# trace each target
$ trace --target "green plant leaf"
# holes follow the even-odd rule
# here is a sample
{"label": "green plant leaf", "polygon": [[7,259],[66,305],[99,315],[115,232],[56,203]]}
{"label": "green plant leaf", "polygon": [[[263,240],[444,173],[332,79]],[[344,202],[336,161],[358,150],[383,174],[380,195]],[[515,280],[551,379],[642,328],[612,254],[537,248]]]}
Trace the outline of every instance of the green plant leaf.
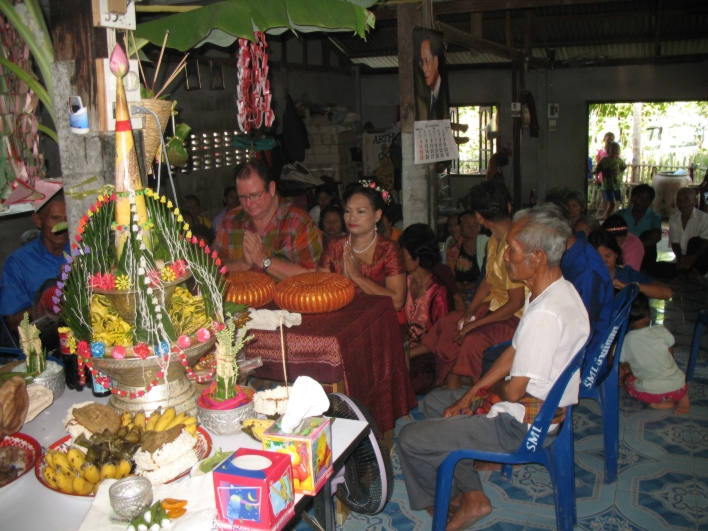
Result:
{"label": "green plant leaf", "polygon": [[166,17],[138,25],[135,36],[149,41],[157,45],[161,45],[166,31],[171,31],[166,46],[183,51],[211,41],[210,36],[221,45],[230,44],[226,34],[231,35],[231,42],[237,38],[245,38],[254,41],[254,29],[261,31],[291,29],[304,32],[313,31],[353,31],[363,38],[369,28],[373,26],[373,15],[360,5],[372,4],[371,0],[270,0],[266,3],[262,0],[228,0],[205,6],[199,9]]}

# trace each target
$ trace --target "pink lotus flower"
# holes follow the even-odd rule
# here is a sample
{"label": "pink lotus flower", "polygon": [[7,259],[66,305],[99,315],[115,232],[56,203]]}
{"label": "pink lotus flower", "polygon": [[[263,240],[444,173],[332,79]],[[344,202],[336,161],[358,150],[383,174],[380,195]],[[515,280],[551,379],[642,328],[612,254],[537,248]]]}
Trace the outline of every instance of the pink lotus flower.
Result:
{"label": "pink lotus flower", "polygon": [[129,64],[128,59],[120,44],[117,43],[111,55],[109,64],[111,72],[117,77],[120,78],[124,77],[129,71]]}

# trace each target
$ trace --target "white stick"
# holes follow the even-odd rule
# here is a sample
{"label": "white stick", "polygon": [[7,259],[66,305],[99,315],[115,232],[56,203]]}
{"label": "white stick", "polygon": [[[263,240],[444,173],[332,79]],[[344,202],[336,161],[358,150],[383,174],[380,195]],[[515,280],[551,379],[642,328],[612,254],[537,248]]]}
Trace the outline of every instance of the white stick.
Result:
{"label": "white stick", "polygon": [[280,327],[281,345],[284,376],[286,391],[286,395],[289,400],[289,393],[287,373],[286,367],[285,356],[285,348],[283,328],[283,319],[282,314],[280,317],[279,315]]}

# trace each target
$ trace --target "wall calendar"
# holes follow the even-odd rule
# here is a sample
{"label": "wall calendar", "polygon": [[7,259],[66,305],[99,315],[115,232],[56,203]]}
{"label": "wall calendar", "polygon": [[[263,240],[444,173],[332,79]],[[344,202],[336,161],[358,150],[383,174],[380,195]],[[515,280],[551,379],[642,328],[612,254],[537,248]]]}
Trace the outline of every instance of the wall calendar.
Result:
{"label": "wall calendar", "polygon": [[449,119],[444,120],[416,121],[414,127],[414,164],[422,164],[458,159],[458,151],[451,128]]}

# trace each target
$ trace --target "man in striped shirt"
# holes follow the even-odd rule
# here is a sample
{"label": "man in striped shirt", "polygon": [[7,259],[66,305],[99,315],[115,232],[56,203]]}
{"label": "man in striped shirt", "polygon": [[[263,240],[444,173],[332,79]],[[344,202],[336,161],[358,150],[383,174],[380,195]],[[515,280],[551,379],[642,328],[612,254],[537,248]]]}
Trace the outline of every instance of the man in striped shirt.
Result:
{"label": "man in striped shirt", "polygon": [[304,211],[288,203],[276,193],[276,183],[271,178],[267,166],[258,160],[245,165],[235,177],[240,206],[228,213],[217,233],[213,246],[229,271],[263,271],[279,281],[294,275],[315,270],[322,251],[322,235],[309,215]]}

